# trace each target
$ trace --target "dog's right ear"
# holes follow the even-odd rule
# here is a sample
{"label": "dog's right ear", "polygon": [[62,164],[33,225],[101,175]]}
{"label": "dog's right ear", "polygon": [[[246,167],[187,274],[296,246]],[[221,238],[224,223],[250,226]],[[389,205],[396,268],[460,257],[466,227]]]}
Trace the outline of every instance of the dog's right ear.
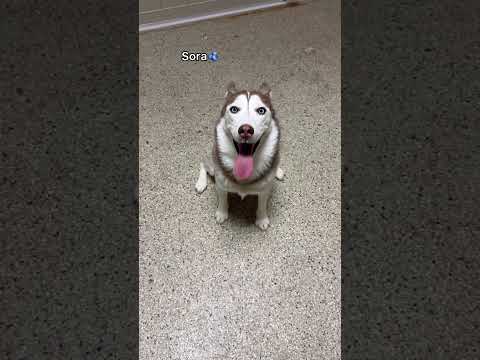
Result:
{"label": "dog's right ear", "polygon": [[225,94],[225,98],[226,97],[229,95],[236,93],[238,91],[234,82],[232,81],[230,82],[229,82],[227,86],[227,90]]}
{"label": "dog's right ear", "polygon": [[271,97],[272,92],[270,86],[265,82],[263,82],[260,86],[259,91],[264,95]]}

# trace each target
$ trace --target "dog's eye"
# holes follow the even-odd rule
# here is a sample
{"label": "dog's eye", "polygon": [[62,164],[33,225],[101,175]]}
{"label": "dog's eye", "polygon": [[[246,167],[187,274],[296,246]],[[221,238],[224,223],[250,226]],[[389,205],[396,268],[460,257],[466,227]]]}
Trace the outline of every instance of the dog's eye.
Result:
{"label": "dog's eye", "polygon": [[266,112],[266,108],[264,107],[260,107],[257,109],[256,110],[259,115],[264,115]]}
{"label": "dog's eye", "polygon": [[233,106],[231,107],[230,108],[230,112],[234,114],[238,112],[240,110],[237,106]]}

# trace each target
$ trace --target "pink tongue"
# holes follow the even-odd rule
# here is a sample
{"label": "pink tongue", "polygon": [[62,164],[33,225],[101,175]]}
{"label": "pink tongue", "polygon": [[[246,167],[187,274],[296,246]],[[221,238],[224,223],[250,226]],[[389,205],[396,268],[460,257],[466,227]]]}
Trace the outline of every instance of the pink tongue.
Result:
{"label": "pink tongue", "polygon": [[253,167],[254,163],[253,156],[250,156],[238,155],[236,159],[234,164],[233,173],[236,178],[240,180],[244,180],[248,178],[252,175],[254,166]]}

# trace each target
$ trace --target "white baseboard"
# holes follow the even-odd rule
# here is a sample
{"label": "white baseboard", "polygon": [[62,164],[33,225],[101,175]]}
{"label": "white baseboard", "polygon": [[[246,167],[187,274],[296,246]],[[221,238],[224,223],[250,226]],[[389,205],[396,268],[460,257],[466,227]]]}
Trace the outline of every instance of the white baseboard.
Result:
{"label": "white baseboard", "polygon": [[245,13],[287,5],[288,1],[284,0],[279,0],[275,1],[271,1],[256,5],[252,5],[243,7],[238,7],[231,9],[219,11],[198,15],[167,20],[143,24],[140,25],[139,30],[140,33],[155,30],[163,29],[197,22],[207,20],[228,16],[239,15]]}

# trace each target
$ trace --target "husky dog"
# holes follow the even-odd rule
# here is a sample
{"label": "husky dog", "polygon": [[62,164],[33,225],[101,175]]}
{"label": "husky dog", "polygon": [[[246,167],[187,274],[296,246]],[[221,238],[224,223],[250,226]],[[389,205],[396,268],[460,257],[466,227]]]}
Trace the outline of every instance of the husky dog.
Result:
{"label": "husky dog", "polygon": [[218,205],[215,216],[217,222],[222,224],[228,217],[228,193],[237,193],[243,200],[246,195],[258,195],[258,207],[256,213],[256,224],[261,230],[266,230],[270,223],[267,213],[267,203],[270,196],[274,179],[282,180],[285,174],[279,166],[279,152],[280,130],[271,102],[271,90],[267,84],[263,83],[257,91],[237,90],[232,81],[228,86],[225,96],[226,100],[221,112],[221,116],[216,125],[213,150],[213,161],[206,161],[201,163],[199,176],[195,188],[198,193],[202,193],[207,187],[207,174],[215,178]]}

